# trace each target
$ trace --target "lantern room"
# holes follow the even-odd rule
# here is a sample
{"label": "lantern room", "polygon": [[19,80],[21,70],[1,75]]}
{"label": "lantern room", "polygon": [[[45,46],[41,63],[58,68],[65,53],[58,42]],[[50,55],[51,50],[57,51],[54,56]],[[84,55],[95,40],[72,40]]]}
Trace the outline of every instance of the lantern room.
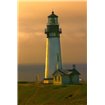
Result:
{"label": "lantern room", "polygon": [[58,16],[54,14],[54,11],[52,11],[52,14],[48,16],[48,25],[58,25]]}

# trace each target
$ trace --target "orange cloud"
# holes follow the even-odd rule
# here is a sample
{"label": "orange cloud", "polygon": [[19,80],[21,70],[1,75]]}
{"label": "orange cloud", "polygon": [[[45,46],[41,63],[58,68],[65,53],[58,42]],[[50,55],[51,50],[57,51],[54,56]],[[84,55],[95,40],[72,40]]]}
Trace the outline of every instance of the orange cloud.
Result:
{"label": "orange cloud", "polygon": [[46,35],[44,34],[44,30],[46,26],[47,22],[47,17],[51,12],[53,9],[58,16],[59,16],[59,20],[60,26],[62,29],[61,39],[62,55],[63,63],[86,63],[86,2],[19,2],[18,9],[18,63],[21,64],[35,64],[44,63],[45,61],[45,43]]}

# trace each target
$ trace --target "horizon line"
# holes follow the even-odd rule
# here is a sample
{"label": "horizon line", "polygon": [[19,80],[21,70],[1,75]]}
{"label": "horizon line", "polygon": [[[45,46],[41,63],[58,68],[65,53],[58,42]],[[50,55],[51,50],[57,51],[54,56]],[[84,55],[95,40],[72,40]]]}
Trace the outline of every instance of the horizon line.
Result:
{"label": "horizon line", "polygon": [[[62,67],[64,65],[71,65],[75,64],[76,65],[86,64],[88,63],[64,63],[63,65],[62,63]],[[19,65],[46,65],[44,64],[16,64]]]}

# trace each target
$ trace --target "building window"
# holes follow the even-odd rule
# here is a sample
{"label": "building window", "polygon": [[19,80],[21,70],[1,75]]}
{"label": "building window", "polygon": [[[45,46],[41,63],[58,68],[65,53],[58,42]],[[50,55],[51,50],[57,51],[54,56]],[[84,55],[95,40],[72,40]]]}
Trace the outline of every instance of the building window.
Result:
{"label": "building window", "polygon": [[55,81],[57,81],[57,76],[55,76]]}
{"label": "building window", "polygon": [[60,81],[60,76],[58,76],[58,81]]}
{"label": "building window", "polygon": [[54,79],[56,82],[60,82],[61,81],[61,77],[59,76],[55,76]]}

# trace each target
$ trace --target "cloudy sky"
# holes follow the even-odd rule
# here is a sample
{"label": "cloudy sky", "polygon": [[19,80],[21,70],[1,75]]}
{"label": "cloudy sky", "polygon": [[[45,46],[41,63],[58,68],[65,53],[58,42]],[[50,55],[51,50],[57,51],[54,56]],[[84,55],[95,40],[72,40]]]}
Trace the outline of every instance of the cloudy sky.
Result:
{"label": "cloudy sky", "polygon": [[[59,16],[59,22],[61,29],[62,27],[62,32],[60,40],[61,40],[62,60],[62,62],[67,64],[74,63],[82,64],[86,63],[87,54],[86,53],[86,42],[86,28],[87,24],[86,23],[86,2],[83,0],[78,0],[74,2],[70,1],[62,2],[35,2],[37,0],[34,0],[34,2],[22,2],[18,2],[18,64],[44,64],[45,60],[45,50],[46,40],[46,36],[44,33],[44,29],[46,28],[47,20],[47,16],[51,14],[52,10],[54,10],[55,14]],[[21,1],[23,0],[18,0]]]}

